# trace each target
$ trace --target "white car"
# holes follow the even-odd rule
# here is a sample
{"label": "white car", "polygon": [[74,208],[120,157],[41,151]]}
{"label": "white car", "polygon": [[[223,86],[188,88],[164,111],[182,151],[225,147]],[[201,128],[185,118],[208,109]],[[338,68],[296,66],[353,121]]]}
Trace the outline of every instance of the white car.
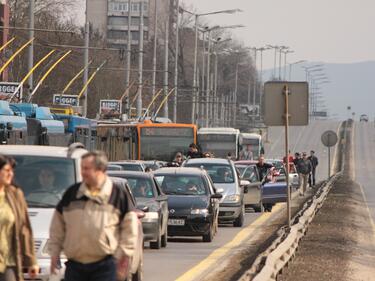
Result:
{"label": "white car", "polygon": [[[15,183],[23,189],[28,206],[28,211],[33,231],[35,252],[40,270],[38,280],[48,281],[50,277],[50,257],[47,253],[49,233],[49,228],[55,208],[67,187],[81,181],[80,164],[81,156],[87,152],[82,145],[73,144],[69,147],[40,146],[26,145],[8,145],[0,146],[0,153],[11,156],[16,160],[15,177]],[[59,275],[60,279],[63,279],[64,271],[63,263]],[[27,274],[24,275],[25,280],[29,280]]]}

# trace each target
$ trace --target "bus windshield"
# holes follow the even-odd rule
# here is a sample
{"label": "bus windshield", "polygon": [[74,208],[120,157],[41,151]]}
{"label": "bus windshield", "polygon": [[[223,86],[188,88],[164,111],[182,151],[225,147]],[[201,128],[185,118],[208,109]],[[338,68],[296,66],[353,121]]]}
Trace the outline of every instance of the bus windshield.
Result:
{"label": "bus windshield", "polygon": [[209,152],[213,153],[215,157],[221,158],[225,158],[230,152],[233,156],[237,156],[237,140],[236,135],[214,134],[199,134],[199,144],[203,152]]}
{"label": "bus windshield", "polygon": [[259,158],[261,151],[262,146],[261,141],[261,139],[257,137],[249,138],[251,137],[242,137],[242,142],[241,149],[239,157],[240,160],[256,160]]}
{"label": "bus windshield", "polygon": [[179,152],[186,154],[188,150],[190,144],[195,142],[194,135],[194,127],[172,127],[145,127],[141,128],[140,141],[140,146],[141,160],[151,160],[172,161],[174,158],[176,153]]}

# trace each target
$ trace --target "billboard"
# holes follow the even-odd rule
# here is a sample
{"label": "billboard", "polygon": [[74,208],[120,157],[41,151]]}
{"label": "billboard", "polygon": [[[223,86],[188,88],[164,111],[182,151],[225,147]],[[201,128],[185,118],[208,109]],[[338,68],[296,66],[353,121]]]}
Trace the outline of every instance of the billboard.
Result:
{"label": "billboard", "polygon": [[[5,100],[11,97],[15,92],[17,88],[18,86],[19,88],[20,83],[16,82],[0,82],[0,100]],[[22,99],[22,87],[20,87],[15,96],[13,101],[21,101]]]}
{"label": "billboard", "polygon": [[99,111],[100,115],[109,115],[113,116],[117,115],[121,115],[122,109],[122,104],[120,100],[100,100],[100,106]]}
{"label": "billboard", "polygon": [[63,95],[55,94],[53,97],[53,104],[60,104],[65,105],[78,106],[78,101],[79,103],[78,96],[76,95]]}

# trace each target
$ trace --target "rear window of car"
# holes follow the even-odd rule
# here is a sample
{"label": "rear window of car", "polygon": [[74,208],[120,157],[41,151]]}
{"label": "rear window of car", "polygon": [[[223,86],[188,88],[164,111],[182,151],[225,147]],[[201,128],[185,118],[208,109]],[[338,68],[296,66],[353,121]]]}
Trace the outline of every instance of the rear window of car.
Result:
{"label": "rear window of car", "polygon": [[15,177],[15,182],[23,191],[29,207],[47,207],[56,206],[67,188],[76,183],[75,163],[74,159],[63,158],[59,157],[31,156],[16,155],[12,157],[16,160]]}
{"label": "rear window of car", "polygon": [[144,178],[128,176],[124,176],[127,180],[133,194],[136,198],[153,198],[154,196],[154,192],[152,182],[152,180],[148,178]]}
{"label": "rear window of car", "polygon": [[185,167],[192,167],[201,168],[205,169],[211,178],[214,183],[234,183],[234,174],[233,170],[231,166],[227,164],[202,163],[186,163]]}
{"label": "rear window of car", "polygon": [[208,193],[206,183],[201,176],[185,175],[166,175],[164,174],[158,175],[156,173],[155,178],[164,193],[168,195],[207,195]]}

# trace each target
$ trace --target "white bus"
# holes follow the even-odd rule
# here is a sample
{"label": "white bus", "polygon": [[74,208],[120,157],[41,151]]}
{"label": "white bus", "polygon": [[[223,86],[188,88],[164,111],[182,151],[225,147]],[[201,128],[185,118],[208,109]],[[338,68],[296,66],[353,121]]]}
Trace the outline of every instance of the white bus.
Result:
{"label": "white bus", "polygon": [[226,158],[230,152],[233,159],[238,159],[239,155],[240,136],[240,132],[238,129],[230,128],[202,128],[198,130],[198,142],[203,152],[209,152],[213,153],[215,157],[220,158]]}
{"label": "white bus", "polygon": [[261,135],[254,133],[241,133],[240,138],[240,148],[239,159],[242,160],[256,160],[259,158],[260,154],[264,154],[264,149]]}

